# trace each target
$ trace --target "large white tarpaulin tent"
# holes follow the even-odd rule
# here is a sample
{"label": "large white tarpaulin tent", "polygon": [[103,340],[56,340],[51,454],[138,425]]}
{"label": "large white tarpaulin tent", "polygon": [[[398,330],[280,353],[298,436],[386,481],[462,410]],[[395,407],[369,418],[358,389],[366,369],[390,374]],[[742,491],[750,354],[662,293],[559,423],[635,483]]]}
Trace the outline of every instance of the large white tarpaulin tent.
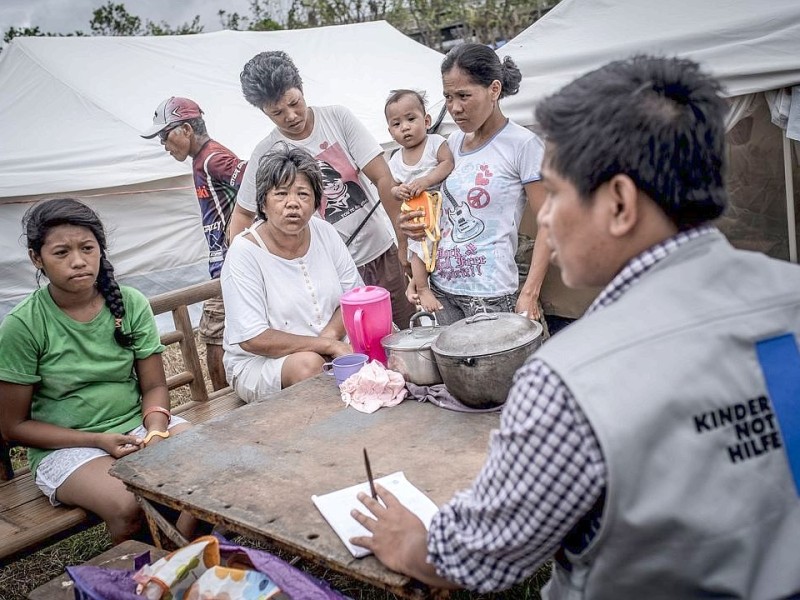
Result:
{"label": "large white tarpaulin tent", "polygon": [[720,224],[734,244],[796,261],[795,208],[798,204],[798,192],[792,188],[792,176],[798,179],[797,144],[789,140],[800,138],[800,88],[795,88],[794,103],[790,88],[800,85],[800,0],[713,0],[562,0],[554,9],[496,52],[514,58],[523,75],[519,93],[502,101],[505,114],[518,123],[535,128],[534,109],[537,102],[579,76],[610,61],[641,53],[692,58],[721,80],[732,106],[727,125],[729,132],[731,208]]}
{"label": "large white tarpaulin tent", "polygon": [[301,73],[309,104],[340,104],[349,107],[386,148],[391,142],[382,111],[390,90],[402,87],[422,90],[435,99],[441,96],[440,53],[418,44],[383,21],[314,29],[265,32],[222,32],[182,36],[144,37],[47,37],[14,39],[0,55],[0,312],[0,317],[35,287],[33,271],[20,238],[22,213],[39,198],[63,195],[75,196],[94,206],[110,230],[110,255],[121,279],[151,294],[208,279],[205,246],[191,174],[191,161],[176,163],[156,140],[143,140],[138,134],[150,124],[155,106],[171,95],[193,97],[203,108],[210,135],[245,159],[272,127],[268,119],[243,99],[238,76],[246,61],[262,50],[284,50],[293,58]]}

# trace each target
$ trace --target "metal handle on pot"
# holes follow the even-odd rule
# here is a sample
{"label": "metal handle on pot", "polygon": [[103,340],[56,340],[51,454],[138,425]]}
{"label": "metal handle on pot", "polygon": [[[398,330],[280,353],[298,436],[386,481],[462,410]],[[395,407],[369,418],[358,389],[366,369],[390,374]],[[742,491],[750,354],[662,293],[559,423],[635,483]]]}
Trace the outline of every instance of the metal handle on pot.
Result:
{"label": "metal handle on pot", "polygon": [[496,320],[498,319],[498,313],[488,313],[484,312],[482,313],[477,313],[474,315],[465,319],[465,322],[468,324],[474,323],[479,321]]}
{"label": "metal handle on pot", "polygon": [[471,367],[475,366],[476,362],[476,361],[475,357],[467,357],[459,360],[459,363],[469,367]]}
{"label": "metal handle on pot", "polygon": [[422,310],[424,311],[419,311],[412,315],[409,321],[409,329],[413,329],[415,321],[417,321],[423,317],[428,317],[432,319],[434,326],[439,327],[437,316],[433,313],[429,312]]}

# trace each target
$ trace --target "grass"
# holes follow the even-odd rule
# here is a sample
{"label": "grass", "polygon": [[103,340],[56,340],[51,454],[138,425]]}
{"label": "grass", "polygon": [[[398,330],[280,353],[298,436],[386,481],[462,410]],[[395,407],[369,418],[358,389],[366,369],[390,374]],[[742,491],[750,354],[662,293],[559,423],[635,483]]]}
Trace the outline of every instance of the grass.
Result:
{"label": "grass", "polygon": [[[65,567],[80,564],[109,549],[111,544],[106,528],[101,524],[88,529],[51,546],[22,558],[0,569],[0,600],[25,600],[30,592],[37,587],[64,573]],[[344,595],[363,600],[395,600],[396,596],[372,586],[301,560],[296,566],[319,578],[327,581]],[[545,565],[531,578],[507,591],[481,595],[460,590],[452,594],[453,600],[536,600],[540,599],[539,590],[549,577],[549,566]],[[162,357],[168,374],[176,373],[183,368],[178,347],[169,347]],[[293,558],[280,549],[240,537],[232,539],[237,543],[265,549],[288,561]],[[190,400],[188,388],[184,387],[171,391],[171,404],[173,408]],[[22,448],[16,448],[11,451],[15,470],[27,462]],[[205,344],[198,343],[204,375],[208,381],[205,365]]]}
{"label": "grass", "polygon": [[7,600],[24,600],[30,591],[63,573],[66,567],[83,563],[111,547],[110,539],[104,525],[97,525],[51,546],[11,563],[0,570],[0,598]]}

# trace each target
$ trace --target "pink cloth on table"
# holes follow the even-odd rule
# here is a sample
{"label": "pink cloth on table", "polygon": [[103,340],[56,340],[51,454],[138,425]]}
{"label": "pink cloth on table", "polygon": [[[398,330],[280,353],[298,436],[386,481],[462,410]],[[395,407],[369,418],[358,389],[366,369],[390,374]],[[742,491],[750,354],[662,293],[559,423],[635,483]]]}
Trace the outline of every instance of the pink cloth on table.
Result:
{"label": "pink cloth on table", "polygon": [[390,407],[399,404],[406,396],[405,380],[400,373],[386,369],[377,361],[373,361],[366,364],[356,373],[347,378],[340,386],[341,397],[345,404],[365,413],[372,413],[382,407]]}

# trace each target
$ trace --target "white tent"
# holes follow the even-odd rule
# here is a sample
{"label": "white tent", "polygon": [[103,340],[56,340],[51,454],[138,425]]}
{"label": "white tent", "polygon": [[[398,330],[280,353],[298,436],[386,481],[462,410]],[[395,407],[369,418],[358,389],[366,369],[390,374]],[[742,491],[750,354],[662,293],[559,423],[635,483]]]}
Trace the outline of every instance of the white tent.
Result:
{"label": "white tent", "polygon": [[732,105],[728,121],[731,164],[729,183],[731,208],[720,224],[734,243],[796,261],[795,207],[799,200],[792,187],[792,173],[797,177],[798,164],[791,162],[791,145],[779,127],[771,126],[770,110],[774,121],[790,122],[789,136],[797,140],[800,129],[800,93],[793,105],[783,89],[800,85],[800,0],[669,0],[562,0],[553,10],[497,51],[499,56],[511,56],[524,74],[519,93],[502,101],[505,114],[520,124],[535,128],[534,105],[576,77],[613,60],[641,53],[692,58],[721,80]]}
{"label": "white tent", "polygon": [[238,75],[246,61],[262,50],[285,50],[294,60],[303,78],[305,95],[310,104],[340,104],[348,106],[386,148],[391,143],[382,109],[391,88],[408,87],[425,91],[431,97],[440,97],[439,53],[417,43],[382,21],[316,29],[267,32],[219,32],[199,35],[152,37],[16,38],[0,56],[0,318],[35,286],[33,272],[20,238],[22,213],[39,198],[63,195],[77,197],[94,206],[110,230],[110,256],[121,279],[151,294],[207,279],[206,250],[191,174],[191,160],[177,164],[156,141],[139,138],[160,101],[171,95],[192,97],[203,108],[210,135],[245,159],[272,126],[266,117],[242,98]]}

